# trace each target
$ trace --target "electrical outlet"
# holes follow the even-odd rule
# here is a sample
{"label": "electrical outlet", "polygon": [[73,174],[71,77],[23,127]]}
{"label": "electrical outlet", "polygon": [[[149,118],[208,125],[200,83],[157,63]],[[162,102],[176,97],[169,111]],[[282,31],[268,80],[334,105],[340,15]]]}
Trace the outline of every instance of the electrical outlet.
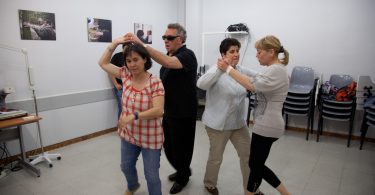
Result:
{"label": "electrical outlet", "polygon": [[13,87],[5,87],[3,90],[3,92],[8,94],[13,93],[15,93],[15,88]]}

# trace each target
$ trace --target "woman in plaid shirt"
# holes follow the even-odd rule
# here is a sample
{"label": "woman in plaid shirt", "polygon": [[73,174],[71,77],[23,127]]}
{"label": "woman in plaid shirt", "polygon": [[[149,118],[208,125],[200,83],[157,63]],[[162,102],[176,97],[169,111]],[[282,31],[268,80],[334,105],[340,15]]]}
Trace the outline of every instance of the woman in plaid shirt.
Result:
{"label": "woman in plaid shirt", "polygon": [[125,42],[124,36],[116,39],[107,47],[99,61],[99,65],[109,74],[121,79],[123,87],[122,102],[122,112],[118,124],[118,132],[121,138],[121,168],[126,178],[128,185],[125,195],[132,195],[140,187],[136,167],[136,162],[140,153],[142,153],[144,166],[144,171],[149,193],[151,195],[161,195],[161,183],[159,175],[160,159],[161,150],[164,140],[164,136],[161,122],[161,118],[163,114],[164,100],[164,88],[161,81],[158,77],[153,76],[147,70],[151,68],[152,62],[149,54],[143,46],[138,44],[131,44],[124,50],[125,66],[120,68],[110,63],[111,56],[117,46]]}

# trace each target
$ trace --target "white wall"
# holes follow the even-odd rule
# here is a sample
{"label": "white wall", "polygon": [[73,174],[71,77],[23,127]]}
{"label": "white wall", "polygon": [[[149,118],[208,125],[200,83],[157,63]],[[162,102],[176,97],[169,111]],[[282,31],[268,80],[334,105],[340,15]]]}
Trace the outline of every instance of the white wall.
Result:
{"label": "white wall", "polygon": [[187,0],[186,3],[186,23],[187,39],[186,43],[188,48],[189,48],[194,51],[195,54],[198,61],[198,65],[201,65],[200,61],[201,57],[201,44],[202,22],[202,1],[200,0]]}
{"label": "white wall", "polygon": [[[245,55],[242,55],[244,65],[261,70],[255,57],[254,43],[258,39],[270,34],[278,36],[284,46],[290,53],[290,62],[287,69],[291,73],[293,66],[311,66],[319,75],[323,74],[326,81],[332,73],[343,74],[349,74],[356,78],[360,75],[368,75],[375,79],[375,71],[373,63],[375,59],[374,53],[375,49],[375,13],[373,9],[375,5],[375,1],[369,0],[331,0],[327,1],[287,0],[282,1],[274,0],[257,1],[253,0],[237,0],[229,2],[224,0],[205,0],[200,3],[196,0],[189,4],[196,7],[186,7],[191,11],[201,10],[198,18],[188,19],[187,23],[192,27],[202,28],[202,32],[210,32],[225,31],[230,24],[240,23],[246,23],[250,29],[251,42]],[[214,64],[219,54],[218,47],[224,35],[208,36],[205,45],[205,64]],[[347,124],[327,121],[324,128],[346,134],[348,126]],[[290,121],[290,126],[306,127],[306,121],[302,118],[295,118]],[[359,128],[362,117],[362,112],[358,112],[356,117],[355,134],[359,135]],[[190,48],[201,48],[199,41],[191,43]],[[375,131],[369,131],[369,137],[375,137]],[[198,58],[199,64],[202,65],[201,58]]]}
{"label": "white wall", "polygon": [[324,78],[328,78],[332,73],[345,74],[350,74],[356,77],[359,74],[375,76],[375,70],[373,67],[375,44],[375,40],[373,36],[375,33],[375,13],[372,11],[375,6],[375,1],[369,0],[334,0],[326,1],[288,0],[284,1],[270,0],[261,1],[247,0],[236,0],[230,3],[223,0],[208,0],[203,1],[202,20],[203,31],[224,31],[228,25],[241,22],[247,23],[248,27],[250,28],[252,39],[251,45],[245,57],[244,63],[254,67],[258,65],[255,55],[254,44],[256,40],[269,34],[273,34],[280,38],[281,42],[290,53],[290,58],[289,71],[295,66],[311,66],[320,73],[324,73]]}
{"label": "white wall", "polygon": [[[37,96],[40,98],[113,88],[105,72],[99,68],[97,61],[109,43],[96,43],[87,41],[87,17],[112,20],[112,39],[120,36],[127,32],[134,32],[134,22],[138,22],[152,25],[153,31],[153,47],[160,50],[165,51],[161,37],[165,30],[168,23],[179,22],[184,15],[179,15],[179,9],[184,5],[183,1],[167,0],[140,0],[136,1],[126,0],[116,0],[104,1],[100,0],[80,1],[69,0],[63,1],[33,0],[16,0],[12,1],[0,0],[0,24],[2,28],[0,43],[20,48],[28,48],[30,65],[34,67],[34,71]],[[49,145],[116,126],[116,118],[117,109],[115,99],[49,111],[39,113],[43,118],[41,125],[43,133],[44,145]],[[22,55],[12,52],[0,49],[0,89],[6,86],[14,86],[17,92],[6,97],[8,102],[27,99],[31,97],[26,78],[26,71]],[[18,16],[18,9],[54,13],[56,22],[57,41],[50,41],[20,40],[20,34]],[[36,129],[35,125],[26,125],[26,150],[38,148]],[[160,65],[154,63],[151,71],[155,76],[159,74]],[[12,143],[11,151],[19,151],[18,142]]]}
{"label": "white wall", "polygon": [[[153,0],[130,1],[102,1],[98,0],[82,1],[59,1],[35,0],[31,1],[21,0],[11,1],[1,0],[1,4],[0,23],[3,28],[0,43],[28,49],[30,63],[34,68],[38,94],[41,97],[51,96],[61,94],[109,88],[111,86],[106,74],[104,74],[97,64],[98,59],[108,44],[108,43],[87,42],[87,25],[86,21],[87,17],[92,16],[98,18],[112,20],[112,36],[115,38],[127,32],[133,32],[133,26],[134,22],[139,22],[153,25],[153,35],[154,33],[153,46],[156,48],[164,51],[164,45],[160,37],[164,32],[167,24],[171,22],[176,22],[177,18],[177,11],[170,11],[177,8],[178,1],[169,0],[151,1]],[[57,41],[49,41],[21,40],[18,19],[18,9],[55,13],[56,21]],[[152,72],[157,75],[160,66],[155,63]],[[14,99],[21,99],[27,97],[27,95],[14,94]],[[12,86],[13,79],[8,79],[12,81],[3,81]],[[22,63],[20,67],[15,69],[18,71],[23,71]],[[2,67],[10,65],[1,63]],[[16,90],[21,93],[23,90]]]}

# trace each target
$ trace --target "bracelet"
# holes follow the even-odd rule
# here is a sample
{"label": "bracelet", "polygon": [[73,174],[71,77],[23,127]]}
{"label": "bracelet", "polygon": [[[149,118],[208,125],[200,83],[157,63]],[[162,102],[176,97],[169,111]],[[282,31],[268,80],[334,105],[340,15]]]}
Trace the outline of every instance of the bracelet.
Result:
{"label": "bracelet", "polygon": [[114,52],[115,49],[114,49],[109,46],[108,45],[107,50],[111,51],[109,52]]}
{"label": "bracelet", "polygon": [[139,113],[137,112],[132,113],[134,114],[134,120],[138,120],[139,118]]}
{"label": "bracelet", "polygon": [[229,76],[230,71],[234,68],[233,67],[229,65],[226,70],[226,72]]}
{"label": "bracelet", "polygon": [[149,46],[147,44],[143,44],[143,47],[146,48]]}

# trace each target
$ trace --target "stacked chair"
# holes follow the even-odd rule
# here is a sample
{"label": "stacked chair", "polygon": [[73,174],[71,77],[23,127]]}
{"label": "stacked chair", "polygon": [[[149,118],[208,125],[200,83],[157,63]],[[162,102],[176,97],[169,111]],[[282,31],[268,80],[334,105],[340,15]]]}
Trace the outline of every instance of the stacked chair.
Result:
{"label": "stacked chair", "polygon": [[308,140],[310,130],[312,132],[314,120],[315,100],[316,86],[318,79],[315,79],[314,71],[311,67],[295,66],[292,71],[291,79],[287,96],[283,106],[283,114],[285,117],[285,125],[287,128],[288,120],[289,115],[303,116],[307,116],[307,125],[306,140]]}
{"label": "stacked chair", "polygon": [[[349,101],[338,101],[325,98],[322,89],[322,85],[319,91],[318,98],[319,120],[318,124],[317,143],[319,140],[319,136],[323,134],[323,125],[324,119],[332,120],[337,121],[349,121],[349,132],[347,144],[349,148],[353,129],[353,124],[356,107],[356,97],[354,97]],[[339,89],[343,87],[347,86],[353,82],[353,78],[349,75],[337,75],[335,74],[330,77],[329,83]]]}
{"label": "stacked chair", "polygon": [[358,80],[357,101],[358,108],[362,108],[363,106],[364,111],[362,123],[361,128],[361,133],[360,150],[362,150],[366,135],[369,127],[371,128],[375,127],[375,84],[372,80],[370,76],[359,76]]}
{"label": "stacked chair", "polygon": [[362,120],[361,133],[360,150],[362,150],[363,145],[367,131],[369,127],[375,127],[375,105],[365,109],[363,121]]}
{"label": "stacked chair", "polygon": [[362,110],[364,107],[365,102],[366,104],[367,99],[371,97],[371,96],[375,96],[375,84],[370,76],[359,75],[358,77],[357,84],[357,91],[356,89],[357,96],[356,94],[357,102],[357,110]]}

